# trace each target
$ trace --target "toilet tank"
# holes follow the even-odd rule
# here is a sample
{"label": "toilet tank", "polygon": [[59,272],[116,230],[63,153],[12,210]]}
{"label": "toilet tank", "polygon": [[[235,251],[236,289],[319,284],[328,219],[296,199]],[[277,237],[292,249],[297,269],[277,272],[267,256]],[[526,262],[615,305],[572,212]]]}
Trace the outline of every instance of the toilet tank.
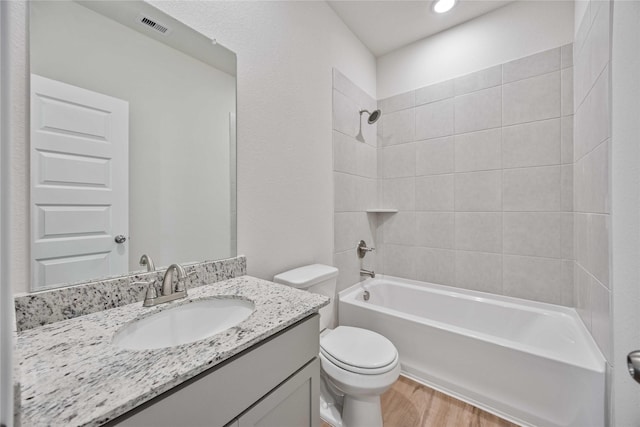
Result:
{"label": "toilet tank", "polygon": [[326,296],[330,298],[330,304],[320,309],[320,330],[334,326],[335,312],[335,307],[334,303],[335,297],[338,269],[334,267],[320,264],[314,264],[301,267],[278,274],[272,279],[276,283],[282,284]]}

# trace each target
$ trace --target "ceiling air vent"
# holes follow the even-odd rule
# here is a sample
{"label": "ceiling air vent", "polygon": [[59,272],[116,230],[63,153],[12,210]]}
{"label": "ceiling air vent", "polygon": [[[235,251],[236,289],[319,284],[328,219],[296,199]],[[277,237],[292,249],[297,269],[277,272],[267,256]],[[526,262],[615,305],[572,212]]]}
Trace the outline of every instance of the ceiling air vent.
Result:
{"label": "ceiling air vent", "polygon": [[159,22],[158,21],[142,15],[140,15],[137,20],[141,24],[158,32],[164,35],[166,35],[171,32],[171,29],[165,25]]}

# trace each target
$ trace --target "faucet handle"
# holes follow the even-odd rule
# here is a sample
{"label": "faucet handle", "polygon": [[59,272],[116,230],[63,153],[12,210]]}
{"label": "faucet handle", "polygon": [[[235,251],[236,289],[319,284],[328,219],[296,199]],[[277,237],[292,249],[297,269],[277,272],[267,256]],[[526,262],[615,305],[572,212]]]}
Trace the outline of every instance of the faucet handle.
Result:
{"label": "faucet handle", "polygon": [[157,298],[157,291],[155,285],[156,284],[152,281],[153,282],[148,282],[148,285],[147,290],[145,296],[145,300],[153,299]]}
{"label": "faucet handle", "polygon": [[177,280],[176,287],[176,291],[180,292],[181,291],[186,291],[186,283],[185,285],[186,280],[197,273],[196,271],[192,271],[184,276],[185,277],[179,278]]}
{"label": "faucet handle", "polygon": [[137,286],[147,286],[143,306],[150,306],[152,301],[157,297],[157,292],[154,279],[150,281],[141,281],[133,282],[132,285]]}
{"label": "faucet handle", "polygon": [[364,240],[360,240],[357,246],[357,251],[359,258],[364,258],[367,252],[371,252],[376,250],[372,247],[367,247],[367,245],[365,241]]}

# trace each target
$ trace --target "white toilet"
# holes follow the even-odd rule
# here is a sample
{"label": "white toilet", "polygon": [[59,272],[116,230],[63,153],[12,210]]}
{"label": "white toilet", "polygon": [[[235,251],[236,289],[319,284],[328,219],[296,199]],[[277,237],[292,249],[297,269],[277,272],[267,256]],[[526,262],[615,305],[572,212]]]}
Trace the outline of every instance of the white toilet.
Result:
{"label": "white toilet", "polygon": [[274,282],[321,294],[331,298],[330,304],[320,310],[320,327],[321,399],[320,411],[322,419],[336,427],[382,427],[380,395],[396,381],[400,373],[400,367],[397,350],[387,338],[375,332],[360,328],[340,326],[334,329],[327,329],[334,317],[336,283],[338,271],[335,267],[317,264],[302,267],[279,274],[274,277]]}

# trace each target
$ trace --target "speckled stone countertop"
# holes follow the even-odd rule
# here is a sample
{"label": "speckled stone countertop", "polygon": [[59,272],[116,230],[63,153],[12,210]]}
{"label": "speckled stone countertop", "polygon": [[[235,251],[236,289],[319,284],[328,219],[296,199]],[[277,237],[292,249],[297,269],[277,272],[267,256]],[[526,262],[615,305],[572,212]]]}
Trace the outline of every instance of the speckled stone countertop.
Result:
{"label": "speckled stone countertop", "polygon": [[[94,426],[105,423],[246,349],[317,311],[328,302],[328,298],[248,276],[243,276],[188,290],[188,299],[144,309],[140,302],[46,325],[18,333],[15,360],[20,364],[17,368],[20,391],[19,418],[22,426],[61,425],[67,426],[80,425]],[[256,310],[245,320],[234,327],[204,340],[169,348],[139,351],[119,349],[111,343],[114,333],[129,321],[195,300],[222,296],[252,300]]]}

